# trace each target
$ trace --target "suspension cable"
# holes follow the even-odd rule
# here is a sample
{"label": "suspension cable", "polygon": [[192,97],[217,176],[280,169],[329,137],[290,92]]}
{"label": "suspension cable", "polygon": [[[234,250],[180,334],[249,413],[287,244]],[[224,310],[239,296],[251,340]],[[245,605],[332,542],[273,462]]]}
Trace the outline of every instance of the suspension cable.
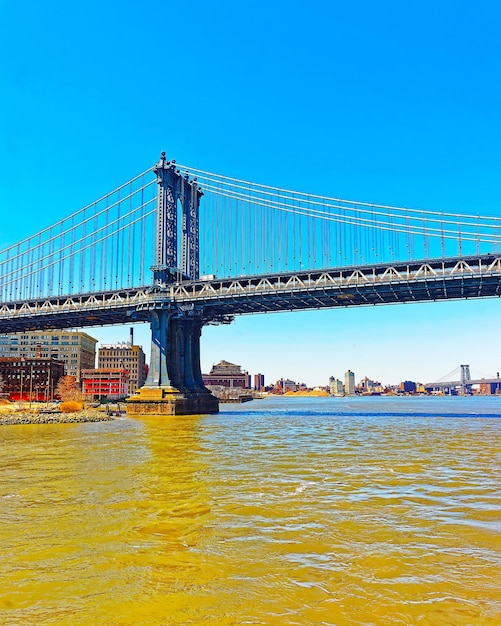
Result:
{"label": "suspension cable", "polygon": [[[275,192],[286,193],[317,199],[321,201],[329,201],[369,207],[401,211],[412,213],[422,214],[422,210],[396,206],[356,201],[333,197],[318,195],[292,190],[256,183],[251,183],[244,180],[213,173],[188,166],[182,165],[177,165],[181,169],[185,169],[191,172],[195,172],[198,178],[205,178],[226,180],[247,185],[250,185]],[[461,218],[469,216],[465,214],[426,210],[426,213],[430,215]],[[480,219],[492,220],[497,222],[500,218],[489,216],[479,216]],[[262,193],[272,193],[266,191]]]}

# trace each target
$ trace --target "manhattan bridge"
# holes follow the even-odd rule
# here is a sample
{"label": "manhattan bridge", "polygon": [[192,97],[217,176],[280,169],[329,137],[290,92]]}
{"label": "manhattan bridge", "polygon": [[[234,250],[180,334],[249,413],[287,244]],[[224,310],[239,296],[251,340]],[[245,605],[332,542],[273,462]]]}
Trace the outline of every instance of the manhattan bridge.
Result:
{"label": "manhattan bridge", "polygon": [[[146,385],[129,405],[132,413],[193,413],[218,411],[217,401],[204,386],[200,369],[200,334],[205,324],[228,323],[237,315],[269,312],[501,296],[500,217],[412,209],[322,196],[244,181],[168,161],[164,152],[157,164],[67,217],[0,252],[0,333],[149,322],[152,330],[151,362]],[[174,409],[161,409],[160,401],[176,405]]]}

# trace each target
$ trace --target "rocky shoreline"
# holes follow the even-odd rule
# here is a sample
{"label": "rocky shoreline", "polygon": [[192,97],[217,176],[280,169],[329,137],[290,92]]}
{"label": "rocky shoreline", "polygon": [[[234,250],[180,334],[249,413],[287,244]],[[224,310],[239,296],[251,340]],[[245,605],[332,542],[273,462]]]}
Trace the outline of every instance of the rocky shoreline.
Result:
{"label": "rocky shoreline", "polygon": [[49,412],[32,413],[26,412],[19,412],[0,414],[0,425],[33,424],[66,423],[97,422],[110,421],[115,418],[102,411],[98,411],[90,409],[85,409],[81,411],[73,413]]}

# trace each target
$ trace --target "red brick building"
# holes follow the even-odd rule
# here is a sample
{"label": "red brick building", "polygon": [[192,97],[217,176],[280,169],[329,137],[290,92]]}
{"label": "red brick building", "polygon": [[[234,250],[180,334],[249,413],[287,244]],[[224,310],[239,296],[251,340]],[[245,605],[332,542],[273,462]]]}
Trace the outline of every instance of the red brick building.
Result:
{"label": "red brick building", "polygon": [[128,370],[119,368],[115,369],[108,369],[100,368],[94,369],[82,370],[81,376],[82,382],[82,392],[86,400],[99,400],[103,399],[116,400],[120,400],[127,396],[129,392],[129,374]]}
{"label": "red brick building", "polygon": [[65,375],[65,362],[50,358],[1,357],[0,362],[0,375],[3,382],[3,388],[2,393],[14,401],[51,401],[54,397],[54,392],[61,377]]}

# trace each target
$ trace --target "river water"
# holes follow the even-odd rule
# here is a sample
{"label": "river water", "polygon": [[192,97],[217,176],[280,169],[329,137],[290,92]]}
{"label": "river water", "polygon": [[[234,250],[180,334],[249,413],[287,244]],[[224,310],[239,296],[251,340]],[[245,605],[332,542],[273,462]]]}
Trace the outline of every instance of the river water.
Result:
{"label": "river water", "polygon": [[123,419],[104,423],[0,426],[1,461],[0,466],[0,624],[9,626],[78,625],[118,626],[141,625],[337,625],[501,625],[501,523],[500,502],[501,398],[270,398],[241,405],[222,405],[220,415],[167,418]]}

